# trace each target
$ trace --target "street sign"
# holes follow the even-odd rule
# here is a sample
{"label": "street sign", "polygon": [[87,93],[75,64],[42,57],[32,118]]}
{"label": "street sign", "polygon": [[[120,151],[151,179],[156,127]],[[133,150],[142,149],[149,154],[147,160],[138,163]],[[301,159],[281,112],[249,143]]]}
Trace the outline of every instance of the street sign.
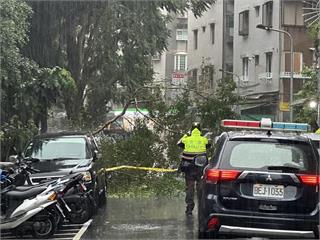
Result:
{"label": "street sign", "polygon": [[290,110],[289,102],[280,102],[279,107],[280,111],[287,112],[291,111]]}
{"label": "street sign", "polygon": [[187,77],[187,73],[183,72],[176,72],[172,73],[172,83],[175,85],[179,85],[183,84],[185,80]]}

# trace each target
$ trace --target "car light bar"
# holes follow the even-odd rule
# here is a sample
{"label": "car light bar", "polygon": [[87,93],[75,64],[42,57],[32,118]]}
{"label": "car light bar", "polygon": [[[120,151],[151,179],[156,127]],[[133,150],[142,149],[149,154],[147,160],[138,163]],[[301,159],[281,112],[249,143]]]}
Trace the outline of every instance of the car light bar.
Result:
{"label": "car light bar", "polygon": [[276,122],[272,122],[271,119],[267,118],[262,118],[262,120],[260,121],[235,120],[231,120],[227,119],[228,120],[222,120],[221,125],[223,127],[234,128],[249,129],[264,130],[268,130],[289,131],[302,131],[306,132],[310,129],[310,125],[305,123],[296,123]]}

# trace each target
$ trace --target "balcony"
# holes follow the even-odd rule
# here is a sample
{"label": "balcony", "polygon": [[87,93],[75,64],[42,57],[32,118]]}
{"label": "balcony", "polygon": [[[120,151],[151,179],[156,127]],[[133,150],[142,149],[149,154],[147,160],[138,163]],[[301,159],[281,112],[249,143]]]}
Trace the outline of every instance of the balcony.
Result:
{"label": "balcony", "polygon": [[243,76],[245,75],[241,76],[240,77],[240,84],[247,85],[249,81],[249,77],[247,76]]}
{"label": "balcony", "polygon": [[271,82],[272,80],[272,72],[266,72],[258,75],[259,80],[263,80],[267,82]]}
{"label": "balcony", "polygon": [[[293,78],[298,79],[311,79],[311,77],[301,73],[294,73],[293,76]],[[289,72],[281,72],[280,77],[281,78],[289,78],[291,77],[291,73]]]}

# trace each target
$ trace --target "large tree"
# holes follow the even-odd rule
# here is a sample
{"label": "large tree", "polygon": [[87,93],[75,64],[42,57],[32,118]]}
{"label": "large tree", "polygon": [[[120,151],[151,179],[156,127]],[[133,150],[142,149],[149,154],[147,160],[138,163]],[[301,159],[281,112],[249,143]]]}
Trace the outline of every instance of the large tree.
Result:
{"label": "large tree", "polygon": [[[31,40],[26,52],[42,66],[51,66],[59,65],[67,68],[75,79],[78,91],[75,101],[71,104],[66,104],[66,109],[69,117],[74,120],[78,120],[81,112],[86,111],[88,118],[95,116],[93,120],[99,122],[103,119],[105,111],[105,105],[110,99],[121,102],[127,102],[137,90],[147,82],[152,80],[153,72],[151,66],[150,56],[165,49],[166,45],[166,40],[169,34],[166,28],[166,23],[169,19],[166,15],[162,14],[161,10],[181,12],[191,8],[197,17],[216,0],[206,0],[200,1],[196,0],[122,1],[116,1],[36,1],[31,3],[34,12],[30,37]],[[122,94],[116,91],[120,89]]]}
{"label": "large tree", "polygon": [[0,132],[2,159],[6,159],[12,151],[14,145],[21,148],[28,137],[32,136],[40,127],[42,132],[47,131],[47,122],[48,110],[54,105],[70,99],[75,91],[75,84],[69,72],[64,69],[58,67],[52,68],[40,68],[37,63],[31,59],[26,57],[21,50],[28,42],[28,34],[29,23],[32,13],[32,9],[24,1],[12,0],[1,1],[0,8],[0,30],[1,92],[1,130]]}

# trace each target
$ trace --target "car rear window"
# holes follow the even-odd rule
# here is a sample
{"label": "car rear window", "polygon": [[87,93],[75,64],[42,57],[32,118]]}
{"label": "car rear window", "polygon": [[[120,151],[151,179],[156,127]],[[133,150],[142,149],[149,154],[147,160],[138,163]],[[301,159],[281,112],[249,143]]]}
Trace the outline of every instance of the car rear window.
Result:
{"label": "car rear window", "polygon": [[293,141],[282,141],[278,140],[270,141],[258,140],[256,141],[228,141],[223,152],[221,164],[223,168],[239,169],[262,170],[268,170],[268,168],[277,167],[284,167],[297,169],[300,172],[315,172],[316,166],[315,155],[311,146],[311,145],[303,142]]}
{"label": "car rear window", "polygon": [[90,157],[86,149],[86,142],[85,138],[75,137],[70,138],[62,137],[61,138],[37,139],[30,143],[25,152],[26,157],[30,157],[45,160],[64,158],[69,159],[82,159]]}

